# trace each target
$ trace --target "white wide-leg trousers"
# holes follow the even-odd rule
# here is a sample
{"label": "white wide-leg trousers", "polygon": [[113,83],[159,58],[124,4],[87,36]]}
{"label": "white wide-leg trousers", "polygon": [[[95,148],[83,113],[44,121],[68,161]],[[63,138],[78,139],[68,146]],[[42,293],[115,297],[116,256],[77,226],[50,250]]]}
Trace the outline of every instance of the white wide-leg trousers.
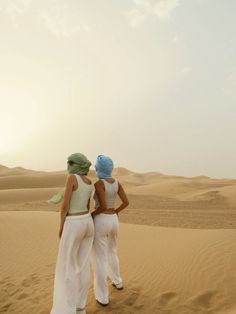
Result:
{"label": "white wide-leg trousers", "polygon": [[68,216],[65,221],[62,236],[59,245],[59,249],[56,266],[54,283],[53,306],[51,310],[51,314],[76,314],[76,308],[84,308],[87,301],[87,294],[89,286],[90,275],[89,262],[89,258],[93,242],[94,234],[94,226],[92,218],[90,214],[84,214],[86,215],[74,216]]}
{"label": "white wide-leg trousers", "polygon": [[116,214],[100,214],[94,217],[95,236],[92,251],[92,263],[94,274],[94,288],[95,298],[100,302],[105,304],[109,302],[109,293],[107,280],[110,276],[111,281],[116,284],[122,283],[122,280],[120,276],[120,272],[119,261],[117,254],[117,246],[118,222],[118,218]]}

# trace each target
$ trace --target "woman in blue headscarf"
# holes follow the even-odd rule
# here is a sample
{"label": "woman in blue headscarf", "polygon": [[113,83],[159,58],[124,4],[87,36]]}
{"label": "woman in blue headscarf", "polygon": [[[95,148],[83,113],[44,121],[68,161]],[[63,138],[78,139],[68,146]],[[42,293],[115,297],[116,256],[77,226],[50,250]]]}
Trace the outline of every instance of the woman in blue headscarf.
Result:
{"label": "woman in blue headscarf", "polygon": [[92,191],[92,182],[87,176],[91,163],[82,153],[76,153],[68,157],[68,175],[64,193],[63,203],[61,209],[61,219],[59,233],[60,240],[54,282],[53,306],[50,314],[85,314],[85,307],[87,299],[87,294],[89,286],[89,280],[90,276],[89,269],[89,258],[92,246],[94,234],[94,227],[93,220],[89,211],[89,204]]}
{"label": "woman in blue headscarf", "polygon": [[[109,156],[99,155],[97,158],[95,166],[96,173],[98,180],[95,184],[95,192],[94,196],[95,202],[95,210],[92,214],[94,220],[95,234],[92,252],[92,262],[94,274],[94,291],[96,300],[100,305],[105,306],[109,304],[109,296],[107,280],[108,278],[108,265],[110,269],[109,276],[112,282],[113,286],[119,290],[123,289],[123,283],[120,275],[119,260],[117,254],[117,248],[118,218],[117,216],[120,211],[127,207],[129,203],[123,187],[118,180],[112,177],[113,162]],[[122,202],[118,208],[115,208],[115,200],[117,195],[119,196]]]}

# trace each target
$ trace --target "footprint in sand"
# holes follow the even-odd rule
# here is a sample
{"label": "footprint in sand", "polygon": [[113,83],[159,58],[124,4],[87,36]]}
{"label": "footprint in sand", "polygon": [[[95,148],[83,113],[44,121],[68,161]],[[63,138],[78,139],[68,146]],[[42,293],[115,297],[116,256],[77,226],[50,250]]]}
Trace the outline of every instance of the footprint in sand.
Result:
{"label": "footprint in sand", "polygon": [[0,313],[2,313],[6,312],[7,313],[9,308],[11,305],[11,303],[8,303],[1,305],[0,309]]}
{"label": "footprint in sand", "polygon": [[15,299],[20,300],[24,299],[28,297],[28,294],[26,293],[22,293]]}
{"label": "footprint in sand", "polygon": [[26,279],[24,279],[21,283],[22,286],[28,288],[26,287],[30,287],[32,283],[32,280],[28,278]]}
{"label": "footprint in sand", "polygon": [[133,308],[134,309],[137,311],[141,311],[143,309],[144,305],[145,304],[136,304],[138,305],[134,305]]}
{"label": "footprint in sand", "polygon": [[[15,294],[19,289],[15,286],[16,285],[10,282],[3,282],[5,283],[1,285],[0,296],[0,304],[1,304],[11,296]],[[1,314],[1,310],[0,312]]]}
{"label": "footprint in sand", "polygon": [[21,283],[22,286],[26,288],[30,287],[40,282],[40,280],[38,276],[34,274],[30,275],[27,279],[26,277]]}
{"label": "footprint in sand", "polygon": [[10,282],[5,285],[7,288],[11,288],[15,286],[13,283]]}
{"label": "footprint in sand", "polygon": [[19,288],[13,288],[15,289],[11,289],[10,293],[9,291],[9,296],[15,296],[13,295],[17,294],[23,290]]}
{"label": "footprint in sand", "polygon": [[217,291],[213,290],[209,290],[202,293],[200,294],[190,300],[190,306],[195,309],[202,310],[212,310],[216,303],[217,293]]}
{"label": "footprint in sand", "polygon": [[128,297],[124,302],[126,305],[132,306],[136,301],[140,295],[140,293],[139,289],[133,289],[129,292],[129,296]]}
{"label": "footprint in sand", "polygon": [[168,292],[164,293],[160,295],[159,296],[157,300],[157,308],[159,309],[163,309],[163,310],[172,305],[172,304],[177,298],[177,294],[173,292]]}
{"label": "footprint in sand", "polygon": [[44,298],[41,296],[37,296],[33,298],[32,297],[31,302],[32,302],[36,304],[37,304]]}

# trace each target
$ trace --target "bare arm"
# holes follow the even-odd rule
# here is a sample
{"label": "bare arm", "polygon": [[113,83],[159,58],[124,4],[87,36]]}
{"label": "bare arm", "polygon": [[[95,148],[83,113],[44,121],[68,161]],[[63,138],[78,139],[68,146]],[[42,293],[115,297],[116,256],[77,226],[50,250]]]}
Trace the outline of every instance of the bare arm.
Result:
{"label": "bare arm", "polygon": [[118,194],[122,202],[122,203],[116,210],[116,212],[117,214],[124,209],[129,205],[129,202],[126,194],[121,184],[119,183],[118,183],[119,185]]}
{"label": "bare arm", "polygon": [[60,213],[60,224],[59,237],[61,237],[64,225],[65,219],[69,209],[71,195],[73,190],[74,182],[74,177],[75,176],[71,175],[67,177],[67,179],[65,187],[65,192],[63,201]]}
{"label": "bare arm", "polygon": [[100,180],[94,184],[95,188],[95,193],[97,194],[99,203],[100,205],[92,214],[92,216],[94,216],[101,213],[106,210],[107,210],[107,207],[105,197],[105,191],[103,182]]}

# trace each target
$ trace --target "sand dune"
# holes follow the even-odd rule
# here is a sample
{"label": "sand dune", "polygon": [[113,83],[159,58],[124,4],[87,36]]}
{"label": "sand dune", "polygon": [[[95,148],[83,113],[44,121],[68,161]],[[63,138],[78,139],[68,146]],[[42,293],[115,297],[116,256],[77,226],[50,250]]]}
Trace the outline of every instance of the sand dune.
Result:
{"label": "sand dune", "polygon": [[[121,221],[131,223],[173,227],[196,228],[236,228],[236,180],[220,179],[213,179],[203,176],[188,178],[177,176],[169,176],[159,173],[152,172],[146,173],[135,173],[124,168],[115,168],[114,174],[124,186],[129,197],[130,203],[129,208],[120,216]],[[47,204],[47,200],[64,186],[66,178],[66,172],[62,171],[54,172],[39,172],[21,168],[9,168],[2,166],[0,168],[0,211],[5,210],[26,210],[49,211],[55,211],[59,210],[59,206],[51,206]],[[96,179],[94,170],[91,170],[90,175],[94,183]],[[18,171],[18,175],[13,175],[14,171]]]}
{"label": "sand dune", "polygon": [[220,195],[222,195],[226,200],[229,204],[235,208],[236,208],[236,183],[235,185],[224,187],[219,190]]}
{"label": "sand dune", "polygon": [[0,177],[0,189],[15,189],[34,188],[38,188],[57,187],[63,187],[65,183],[66,178],[66,174],[62,173],[63,174],[57,174],[51,173],[53,174],[26,174],[14,176],[13,175]]}
{"label": "sand dune", "polygon": [[18,175],[27,174],[25,175],[37,173],[38,174],[42,173],[42,174],[46,172],[38,171],[36,171],[28,169],[26,169],[22,167],[17,167],[11,168],[1,165],[0,166],[0,176],[14,176]]}
{"label": "sand dune", "polygon": [[[236,230],[198,230],[154,227],[120,224],[119,248],[120,260],[125,289],[119,292],[111,288],[110,305],[106,308],[101,308],[95,303],[91,286],[89,294],[87,313],[140,313],[181,314],[236,313],[236,301],[235,297],[236,289]],[[59,213],[34,212],[0,212],[0,224],[1,271],[2,277],[0,283],[1,292],[0,313],[38,313],[45,314],[49,312],[51,306],[54,269],[58,243],[57,232]]]}
{"label": "sand dune", "polygon": [[[202,176],[190,178],[171,176],[153,172],[141,174],[130,171],[124,168],[116,168],[113,173],[125,187],[130,201],[130,207],[119,215],[120,221],[126,223],[121,225],[119,242],[120,262],[125,285],[125,289],[119,292],[110,287],[111,303],[108,308],[101,308],[95,303],[91,286],[88,301],[87,313],[110,313],[119,314],[123,313],[192,314],[236,314],[236,308],[236,180],[221,179],[217,180]],[[48,204],[47,200],[64,186],[67,172],[39,172],[18,167],[12,168],[0,166],[0,243],[1,257],[0,270],[1,274],[0,285],[0,313],[25,314],[33,313],[48,314],[51,306],[54,270],[58,241],[57,237],[60,205]],[[91,170],[90,175],[94,183],[96,179],[95,172]]]}
{"label": "sand dune", "polygon": [[61,188],[57,187],[59,188],[42,188],[16,189],[12,189],[0,190],[0,194],[1,206],[4,205],[6,206],[12,204],[20,204],[24,202],[28,202],[29,203],[37,201],[46,201],[51,198],[52,195],[58,192]]}

